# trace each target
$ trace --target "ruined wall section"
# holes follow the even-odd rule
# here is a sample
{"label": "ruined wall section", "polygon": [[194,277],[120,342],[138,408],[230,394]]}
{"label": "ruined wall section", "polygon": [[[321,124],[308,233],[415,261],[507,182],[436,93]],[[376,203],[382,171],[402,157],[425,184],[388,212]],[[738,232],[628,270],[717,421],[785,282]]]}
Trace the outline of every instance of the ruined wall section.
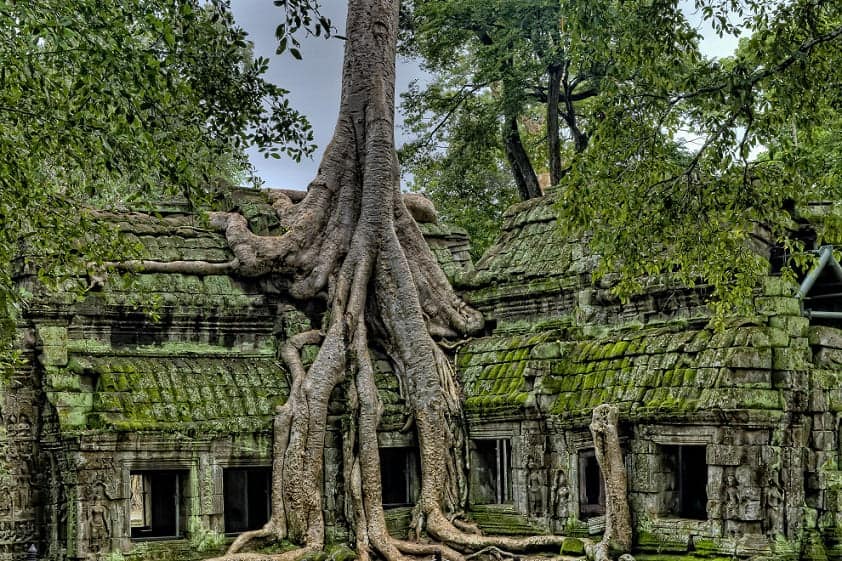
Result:
{"label": "ruined wall section", "polygon": [[[624,451],[627,457],[637,550],[656,554],[739,557],[764,556],[779,559],[842,559],[842,478],[839,471],[840,377],[842,370],[842,326],[817,326],[804,317],[794,284],[769,276],[755,294],[753,315],[730,320],[721,331],[712,326],[702,291],[655,288],[623,305],[610,294],[610,279],[593,285],[590,274],[597,262],[581,240],[560,239],[550,197],[510,209],[502,238],[477,265],[465,284],[469,300],[497,322],[492,334],[461,346],[457,356],[472,440],[505,439],[511,442],[514,489],[510,506],[471,505],[480,524],[491,529],[503,510],[512,509],[520,524],[581,536],[600,532],[600,520],[584,491],[590,441],[588,426],[593,408],[602,403],[619,404]],[[701,480],[693,490],[678,483],[688,473]],[[696,472],[686,464],[704,467]]]}
{"label": "ruined wall section", "polygon": [[554,194],[545,196],[512,206],[505,212],[502,233],[496,242],[475,266],[475,271],[460,280],[460,287],[465,293],[466,300],[484,313],[486,317],[502,325],[514,325],[553,320],[577,324],[614,325],[706,316],[704,286],[692,290],[681,287],[652,285],[645,294],[633,297],[624,303],[610,291],[616,280],[608,276],[594,285],[592,276],[599,259],[588,250],[587,237],[576,239],[563,237],[558,226]]}
{"label": "ruined wall section", "polygon": [[[286,400],[289,379],[277,351],[286,339],[319,323],[321,311],[317,302],[291,302],[275,279],[244,279],[229,275],[138,274],[125,277],[112,271],[106,278],[96,274],[68,280],[64,290],[51,293],[38,284],[33,262],[23,266],[17,282],[35,295],[21,326],[27,338],[29,364],[0,386],[0,487],[13,501],[0,501],[0,560],[22,561],[31,543],[37,546],[39,558],[54,560],[91,560],[108,558],[178,560],[202,559],[222,550],[232,538],[226,536],[224,481],[226,471],[266,470],[271,467],[272,421],[276,407]],[[101,213],[99,218],[113,225],[132,251],[130,257],[163,261],[227,262],[233,257],[223,236],[208,230],[200,217],[177,205],[155,213]],[[177,522],[171,535],[145,539],[138,530],[137,481],[146,476],[170,477],[178,503]],[[346,539],[339,429],[345,405],[338,399],[330,404],[335,426],[326,445],[327,530],[334,540]],[[421,226],[434,253],[452,279],[470,269],[467,235],[441,224],[426,223]],[[406,398],[385,356],[376,355],[377,383],[385,407],[381,429],[396,432],[407,423]],[[262,191],[239,193],[231,203],[249,219],[251,229],[259,234],[281,234],[278,218]],[[417,444],[401,435],[385,444],[409,448]],[[303,350],[305,365],[315,357],[316,346]]]}
{"label": "ruined wall section", "polygon": [[[276,357],[277,342],[310,326],[310,321],[289,302],[257,283],[220,275],[141,274],[127,279],[113,273],[101,286],[79,277],[79,291],[46,293],[26,273],[18,280],[37,296],[26,319],[38,350],[31,363],[43,399],[36,409],[49,429],[39,447],[52,469],[44,471],[49,480],[38,486],[25,486],[44,497],[37,510],[40,524],[39,556],[51,559],[101,559],[114,554],[130,559],[188,559],[205,557],[224,546],[222,479],[224,469],[271,466],[271,423],[275,408],[287,398],[286,372]],[[158,215],[102,215],[119,230],[139,257],[163,261],[188,260],[223,262],[232,258],[224,238],[203,228],[198,216],[164,212]],[[148,540],[135,537],[132,483],[150,472],[172,476],[178,498],[177,521],[172,538]],[[6,399],[19,400],[27,395],[18,386],[2,392]],[[15,561],[23,558],[28,539],[16,537]]]}
{"label": "ruined wall section", "polygon": [[12,561],[23,557],[32,545],[41,550],[46,537],[43,532],[43,518],[42,507],[44,503],[49,470],[45,468],[45,457],[39,446],[42,425],[40,413],[43,397],[40,387],[39,373],[34,367],[34,334],[27,330],[18,330],[19,345],[22,350],[19,363],[10,373],[0,373],[0,561]]}

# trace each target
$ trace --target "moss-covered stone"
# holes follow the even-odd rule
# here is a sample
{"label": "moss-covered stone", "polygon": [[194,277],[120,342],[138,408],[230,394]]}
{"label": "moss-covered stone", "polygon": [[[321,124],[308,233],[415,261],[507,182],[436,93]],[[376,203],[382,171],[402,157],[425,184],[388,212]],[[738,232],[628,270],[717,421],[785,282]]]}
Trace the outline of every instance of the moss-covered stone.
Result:
{"label": "moss-covered stone", "polygon": [[564,539],[560,549],[560,555],[566,555],[577,556],[584,555],[585,551],[584,543],[579,539],[572,537]]}

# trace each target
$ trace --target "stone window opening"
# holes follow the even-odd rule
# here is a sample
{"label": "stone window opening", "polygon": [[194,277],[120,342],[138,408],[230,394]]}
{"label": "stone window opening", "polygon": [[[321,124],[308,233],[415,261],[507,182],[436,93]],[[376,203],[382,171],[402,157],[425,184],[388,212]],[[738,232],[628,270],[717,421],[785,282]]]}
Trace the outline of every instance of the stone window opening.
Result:
{"label": "stone window opening", "polygon": [[484,439],[473,441],[471,479],[471,502],[478,505],[485,504],[513,504],[511,443],[510,439]]}
{"label": "stone window opening", "polygon": [[842,327],[842,266],[833,254],[834,247],[830,245],[825,245],[814,251],[818,258],[817,262],[806,274],[801,282],[797,296],[801,298],[804,314],[810,321],[811,325],[824,325],[834,327]]}
{"label": "stone window opening", "polygon": [[392,508],[412,505],[416,501],[420,479],[419,466],[416,449],[409,447],[387,447],[380,449],[381,483],[383,504],[384,508]]}
{"label": "stone window opening", "polygon": [[682,518],[702,520],[707,520],[707,476],[706,447],[702,445],[662,445],[662,449],[665,482],[664,499],[665,514]]}
{"label": "stone window opening", "polygon": [[183,537],[184,518],[183,491],[186,472],[175,470],[145,470],[130,472],[130,526],[132,539],[162,539]]}
{"label": "stone window opening", "polygon": [[605,515],[605,483],[593,448],[580,451],[578,456],[579,470],[579,515],[583,519]]}
{"label": "stone window opening", "polygon": [[224,525],[226,534],[236,534],[251,530],[259,529],[268,522],[271,510],[271,469],[266,467],[249,467],[247,468],[228,468],[223,470],[223,485]]}

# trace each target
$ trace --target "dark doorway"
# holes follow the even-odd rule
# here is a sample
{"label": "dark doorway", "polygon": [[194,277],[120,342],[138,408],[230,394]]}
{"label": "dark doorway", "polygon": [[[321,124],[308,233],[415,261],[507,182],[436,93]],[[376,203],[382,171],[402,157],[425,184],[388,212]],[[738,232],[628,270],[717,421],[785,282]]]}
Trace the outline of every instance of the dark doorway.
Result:
{"label": "dark doorway", "polygon": [[271,469],[260,467],[258,468],[231,468],[223,470],[224,508],[225,533],[238,533],[261,528],[269,519],[271,507]]}
{"label": "dark doorway", "polygon": [[701,445],[668,445],[662,447],[665,470],[669,476],[667,495],[665,502],[667,513],[683,518],[707,520],[707,482],[708,478],[706,456],[706,447]]}
{"label": "dark doorway", "polygon": [[390,447],[380,449],[381,478],[383,502],[383,507],[396,507],[414,504],[416,498],[418,483],[420,476],[416,450],[408,447]]}
{"label": "dark doorway", "polygon": [[181,537],[183,533],[182,490],[186,472],[170,470],[133,471],[130,475],[131,481],[130,523],[132,538],[168,538]]}
{"label": "dark doorway", "polygon": [[509,439],[473,440],[471,471],[471,503],[476,504],[505,504],[512,503],[512,481],[511,444]]}
{"label": "dark doorway", "polygon": [[581,518],[588,518],[605,514],[605,485],[594,449],[587,449],[579,452],[579,512]]}

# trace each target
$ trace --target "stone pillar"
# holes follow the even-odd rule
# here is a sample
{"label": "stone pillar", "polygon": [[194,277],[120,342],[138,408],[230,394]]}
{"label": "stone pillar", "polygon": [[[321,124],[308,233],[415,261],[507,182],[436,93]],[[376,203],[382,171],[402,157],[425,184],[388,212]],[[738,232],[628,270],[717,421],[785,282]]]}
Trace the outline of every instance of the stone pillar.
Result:
{"label": "stone pillar", "polygon": [[30,546],[35,544],[39,551],[43,549],[43,542],[40,501],[40,488],[44,482],[43,471],[40,467],[38,440],[40,417],[40,387],[37,371],[28,367],[16,369],[8,379],[0,378],[0,561],[23,561]]}

